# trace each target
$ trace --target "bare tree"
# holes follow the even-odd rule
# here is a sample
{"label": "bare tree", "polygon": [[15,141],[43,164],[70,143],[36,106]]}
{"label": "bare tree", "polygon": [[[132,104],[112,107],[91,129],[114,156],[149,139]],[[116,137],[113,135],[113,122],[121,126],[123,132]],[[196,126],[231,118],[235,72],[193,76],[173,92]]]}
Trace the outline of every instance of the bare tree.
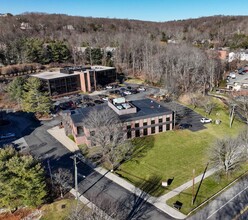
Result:
{"label": "bare tree", "polygon": [[233,171],[239,167],[245,159],[245,150],[246,150],[243,144],[241,143],[236,139],[227,138],[227,139],[218,140],[210,150],[210,162],[214,167],[219,168],[219,169],[224,171],[227,176],[231,171]]}
{"label": "bare tree", "polygon": [[64,197],[64,193],[69,189],[70,189],[73,181],[72,182],[73,178],[71,173],[68,169],[60,168],[53,174],[53,177],[55,181],[59,186],[60,194],[62,199]]}
{"label": "bare tree", "polygon": [[216,103],[209,97],[205,97],[201,100],[201,104],[204,109],[206,113],[206,114],[210,115],[214,108],[216,108]]}
{"label": "bare tree", "polygon": [[237,101],[237,104],[239,108],[242,112],[242,116],[244,116],[247,124],[248,124],[248,97],[246,96],[241,96],[239,99],[239,101]]}
{"label": "bare tree", "polygon": [[96,152],[98,155],[100,152],[102,162],[106,162],[110,164],[112,169],[114,169],[116,165],[127,157],[131,153],[132,149],[131,142],[126,139],[126,133],[123,129],[122,123],[115,112],[106,107],[101,108],[92,110],[87,116],[85,121],[85,125],[87,129],[89,129],[91,136],[90,135],[91,146],[93,147],[100,148],[100,151]]}

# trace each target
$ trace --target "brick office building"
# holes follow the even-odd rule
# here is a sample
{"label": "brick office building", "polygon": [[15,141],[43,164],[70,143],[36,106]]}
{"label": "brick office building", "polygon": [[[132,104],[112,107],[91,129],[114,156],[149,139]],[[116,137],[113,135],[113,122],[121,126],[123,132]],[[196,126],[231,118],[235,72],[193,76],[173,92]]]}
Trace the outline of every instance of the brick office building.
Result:
{"label": "brick office building", "polygon": [[98,66],[93,66],[89,67],[68,67],[64,68],[59,71],[49,72],[44,72],[32,75],[33,77],[37,77],[42,81],[44,90],[49,92],[50,96],[59,96],[74,93],[81,92],[79,91],[88,92],[92,92],[96,90],[99,86],[103,87],[108,84],[116,82],[117,76],[116,71],[114,67]]}
{"label": "brick office building", "polygon": [[90,130],[84,125],[84,121],[90,111],[94,108],[100,109],[106,107],[115,114],[117,114],[120,120],[123,125],[123,129],[127,132],[127,138],[140,137],[167,131],[172,129],[173,113],[171,110],[162,106],[158,103],[150,99],[145,99],[132,101],[128,102],[123,98],[116,98],[118,99],[109,100],[107,104],[91,107],[78,109],[72,114],[65,114],[64,119],[64,123],[67,135],[72,134],[77,144],[85,144],[89,146],[91,145],[90,140]]}

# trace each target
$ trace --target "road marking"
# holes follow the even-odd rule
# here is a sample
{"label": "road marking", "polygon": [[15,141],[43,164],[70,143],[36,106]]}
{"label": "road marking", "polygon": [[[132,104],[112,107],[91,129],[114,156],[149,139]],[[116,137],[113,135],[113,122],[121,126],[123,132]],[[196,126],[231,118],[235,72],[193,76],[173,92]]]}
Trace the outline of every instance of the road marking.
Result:
{"label": "road marking", "polygon": [[239,195],[248,188],[248,186],[245,187],[245,188],[233,197],[229,200],[223,205],[209,216],[208,216],[207,220],[208,219],[211,217],[225,206],[231,201]]}

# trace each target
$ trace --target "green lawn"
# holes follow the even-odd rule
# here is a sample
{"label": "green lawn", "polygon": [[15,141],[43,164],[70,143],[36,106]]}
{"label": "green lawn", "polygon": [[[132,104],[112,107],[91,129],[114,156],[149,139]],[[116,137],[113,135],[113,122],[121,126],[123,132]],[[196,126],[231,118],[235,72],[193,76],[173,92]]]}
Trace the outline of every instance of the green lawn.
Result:
{"label": "green lawn", "polygon": [[[213,120],[217,119],[221,119],[222,123],[220,125],[212,124],[207,124],[205,129],[200,131],[194,132],[187,130],[179,130],[166,132],[159,134],[142,138],[138,138],[134,140],[135,146],[136,146],[135,151],[131,159],[123,164],[121,166],[117,173],[137,186],[142,188],[144,182],[148,182],[155,190],[150,192],[153,196],[158,196],[173,188],[175,188],[192,179],[192,170],[195,169],[195,175],[199,175],[203,172],[208,161],[208,150],[217,138],[228,136],[236,135],[243,126],[240,122],[234,121],[232,128],[229,128],[228,110],[223,108],[222,104],[218,103],[218,107],[210,116]],[[174,180],[169,188],[165,190],[164,188],[160,187],[161,182],[174,177]],[[204,111],[200,109],[195,109],[204,115],[205,115]]]}
{"label": "green lawn", "polygon": [[[246,164],[239,170],[234,173],[228,178],[224,177],[220,178],[216,175],[211,176],[203,180],[203,181],[198,194],[195,201],[194,205],[192,205],[192,187],[189,188],[178,195],[172,198],[167,201],[167,204],[173,207],[173,203],[177,201],[177,200],[183,203],[183,205],[180,211],[185,214],[187,214],[193,209],[198,206],[205,201],[222,189],[225,187],[234,180],[245,172],[245,169],[247,174],[248,164]],[[194,190],[194,196],[195,194],[199,184],[196,184]]]}
{"label": "green lawn", "polygon": [[[64,199],[54,202],[50,204],[45,204],[47,205],[42,206],[41,210],[43,211],[43,215],[41,219],[42,220],[64,220],[68,219],[69,213],[73,211],[71,210],[76,207],[76,202],[75,198],[70,198],[72,199]],[[80,207],[84,207],[84,206],[80,201],[79,206]]]}

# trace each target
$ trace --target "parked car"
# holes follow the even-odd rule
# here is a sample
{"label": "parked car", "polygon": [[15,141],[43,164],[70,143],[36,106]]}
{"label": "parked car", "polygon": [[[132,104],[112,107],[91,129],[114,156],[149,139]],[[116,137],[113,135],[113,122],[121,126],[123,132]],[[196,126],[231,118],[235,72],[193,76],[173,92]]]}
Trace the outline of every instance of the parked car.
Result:
{"label": "parked car", "polygon": [[129,91],[124,91],[123,93],[126,95],[130,95],[133,94]]}
{"label": "parked car", "polygon": [[96,105],[93,103],[85,103],[89,106],[87,107],[92,107]]}
{"label": "parked car", "polygon": [[130,90],[133,88],[131,86],[127,86],[127,89]]}
{"label": "parked car", "polygon": [[11,138],[15,137],[15,133],[8,133],[0,135],[0,139],[4,139]]}
{"label": "parked car", "polygon": [[112,89],[113,87],[109,85],[108,85],[104,88],[108,89]]}
{"label": "parked car", "polygon": [[233,79],[237,78],[236,77],[235,73],[232,72],[228,75]]}
{"label": "parked car", "polygon": [[201,118],[200,122],[203,123],[211,123],[212,121],[212,119],[205,118]]}
{"label": "parked car", "polygon": [[186,123],[181,123],[183,124],[179,124],[179,129],[183,129],[181,130],[186,129],[193,127],[192,126],[192,124]]}
{"label": "parked car", "polygon": [[95,100],[94,103],[96,104],[100,104],[105,103],[103,101],[99,100]]}
{"label": "parked car", "polygon": [[138,91],[146,91],[146,88],[142,87],[140,87],[139,86]]}
{"label": "parked car", "polygon": [[136,94],[140,92],[136,89],[134,89],[130,91],[132,94]]}
{"label": "parked car", "polygon": [[102,97],[103,102],[104,101],[108,101],[108,97]]}

